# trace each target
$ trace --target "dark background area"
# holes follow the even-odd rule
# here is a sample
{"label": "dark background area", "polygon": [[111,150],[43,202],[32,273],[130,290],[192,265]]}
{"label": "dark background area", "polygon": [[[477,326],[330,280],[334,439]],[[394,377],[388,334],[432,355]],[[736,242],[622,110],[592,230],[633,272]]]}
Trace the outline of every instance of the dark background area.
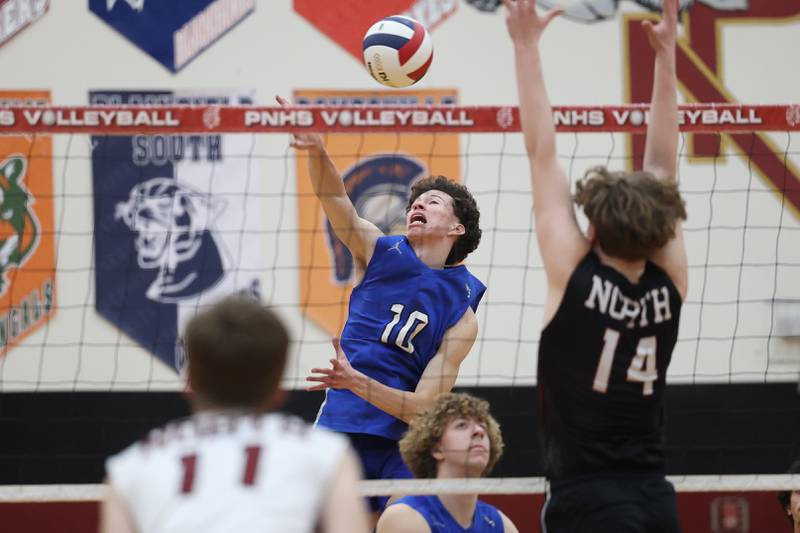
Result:
{"label": "dark background area", "polygon": [[[180,393],[37,392],[39,393],[0,393],[0,484],[100,483],[103,479],[105,459],[146,434],[148,430],[174,418],[189,414],[188,404]],[[665,402],[665,438],[668,474],[730,474],[783,473],[800,451],[800,398],[796,384],[671,385],[667,387]],[[536,410],[537,394],[535,387],[483,387],[459,389],[487,399],[503,430],[506,451],[493,476],[540,476]],[[283,410],[313,421],[323,395],[293,390]]]}

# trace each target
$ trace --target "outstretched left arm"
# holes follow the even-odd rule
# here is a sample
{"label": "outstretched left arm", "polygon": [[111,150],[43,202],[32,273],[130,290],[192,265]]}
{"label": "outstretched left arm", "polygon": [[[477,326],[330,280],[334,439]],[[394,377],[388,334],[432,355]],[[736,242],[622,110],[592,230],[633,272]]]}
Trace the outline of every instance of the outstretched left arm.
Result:
{"label": "outstretched left arm", "polygon": [[[677,150],[679,135],[677,97],[676,62],[676,52],[678,9],[678,0],[664,0],[661,20],[655,25],[648,21],[642,22],[649,41],[655,52],[654,79],[644,158],[644,170],[652,173],[659,179],[677,181]],[[688,262],[681,223],[677,220],[674,237],[650,258],[668,274],[684,299],[688,289]]]}
{"label": "outstretched left arm", "polygon": [[438,394],[450,391],[455,383],[461,363],[466,358],[477,336],[478,324],[472,309],[468,308],[466,312],[458,322],[446,331],[440,348],[425,369],[414,392],[393,388],[367,376],[351,366],[337,341],[334,344],[337,354],[336,358],[330,360],[332,368],[312,368],[312,375],[305,380],[320,383],[307,389],[312,391],[330,388],[347,389],[376,407],[407,423],[417,415],[432,406]]}

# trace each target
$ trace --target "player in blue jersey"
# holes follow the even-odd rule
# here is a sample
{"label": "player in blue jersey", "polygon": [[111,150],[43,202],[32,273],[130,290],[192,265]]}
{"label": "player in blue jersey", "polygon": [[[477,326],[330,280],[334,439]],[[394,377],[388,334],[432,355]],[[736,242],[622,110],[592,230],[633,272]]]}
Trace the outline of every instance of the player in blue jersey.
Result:
{"label": "player in blue jersey", "polygon": [[[409,430],[400,442],[402,456],[417,478],[476,478],[488,475],[501,456],[504,447],[499,425],[489,412],[488,402],[463,393],[441,394],[432,408],[413,420]],[[476,494],[443,494],[443,495],[409,496],[403,497],[390,504],[378,522],[377,533],[516,533],[517,529],[507,516],[493,506],[479,500]]]}
{"label": "player in blue jersey", "polygon": [[[590,169],[571,197],[569,180],[558,161],[553,116],[545,86],[540,53],[540,37],[558,10],[539,15],[534,0],[505,0],[508,31],[513,42],[521,121],[531,170],[536,234],[548,284],[538,358],[539,419],[545,474],[549,482],[549,495],[542,514],[542,532],[680,532],[674,488],[664,477],[663,406],[667,371],[677,339],[681,307],[688,288],[688,265],[681,225],[687,214],[677,183],[678,114],[676,70],[678,0],[665,0],[660,22],[644,21],[642,25],[655,52],[653,89],[642,172],[612,172],[602,167]],[[582,232],[575,215],[573,202],[582,207],[590,224],[586,235]]]}
{"label": "player in blue jersey", "polygon": [[[371,222],[359,216],[319,135],[303,133],[292,136],[292,146],[307,151],[312,186],[337,236],[349,249],[357,266],[355,285],[350,300],[348,318],[330,368],[314,368],[308,380],[317,384],[309,390],[326,390],[327,394],[318,419],[318,425],[349,435],[362,460],[366,479],[409,478],[411,474],[400,458],[397,443],[413,417],[431,406],[438,394],[451,390],[462,362],[475,342],[478,326],[474,313],[486,288],[461,263],[480,241],[479,212],[475,200],[465,187],[441,176],[425,178],[416,182],[412,188],[406,215],[406,235],[386,236]],[[374,510],[380,510],[385,503],[385,498],[371,503]]]}

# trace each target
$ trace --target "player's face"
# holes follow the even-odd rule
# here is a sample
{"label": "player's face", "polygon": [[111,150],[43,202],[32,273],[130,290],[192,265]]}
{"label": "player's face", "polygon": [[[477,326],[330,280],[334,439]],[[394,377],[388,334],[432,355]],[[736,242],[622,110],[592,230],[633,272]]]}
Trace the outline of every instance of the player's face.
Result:
{"label": "player's face", "polygon": [[441,459],[442,466],[446,466],[451,472],[464,477],[477,477],[483,473],[490,460],[490,442],[485,424],[475,420],[466,418],[455,418],[448,423],[444,432],[438,449]]}
{"label": "player's face", "polygon": [[796,490],[792,492],[789,504],[789,508],[788,510],[796,526],[800,525],[800,490]]}
{"label": "player's face", "polygon": [[463,227],[459,222],[453,210],[453,198],[447,193],[434,189],[421,194],[414,202],[406,215],[407,233],[409,237],[420,236],[438,236],[457,235],[463,232]]}

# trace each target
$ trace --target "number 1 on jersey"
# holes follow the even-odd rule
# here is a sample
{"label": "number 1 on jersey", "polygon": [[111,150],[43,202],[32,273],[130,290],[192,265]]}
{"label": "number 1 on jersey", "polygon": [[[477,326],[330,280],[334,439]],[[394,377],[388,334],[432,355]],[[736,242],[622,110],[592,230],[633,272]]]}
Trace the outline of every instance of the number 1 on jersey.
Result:
{"label": "number 1 on jersey", "polygon": [[[658,376],[656,365],[656,336],[641,338],[637,346],[636,353],[632,359],[627,372],[627,381],[643,383],[643,396],[653,395],[653,383],[657,380]],[[593,390],[606,394],[620,335],[618,331],[608,328],[604,332],[604,343],[596,371],[593,384]]]}
{"label": "number 1 on jersey", "polygon": [[[405,324],[400,329],[395,340],[395,344],[406,352],[410,354],[414,352],[413,339],[427,326],[429,319],[427,314],[415,310],[409,314]],[[400,321],[405,307],[403,304],[392,304],[391,309],[393,315],[392,319],[385,327],[381,337],[381,343],[390,344],[389,338],[392,331]],[[414,327],[413,331],[408,335],[412,327]]]}
{"label": "number 1 on jersey", "polygon": [[[245,486],[251,486],[255,485],[257,469],[261,454],[262,447],[258,445],[252,445],[244,448],[245,461],[245,465],[241,483]],[[182,494],[188,494],[192,492],[194,488],[198,458],[197,454],[189,454],[181,457],[182,472],[181,491]]]}

